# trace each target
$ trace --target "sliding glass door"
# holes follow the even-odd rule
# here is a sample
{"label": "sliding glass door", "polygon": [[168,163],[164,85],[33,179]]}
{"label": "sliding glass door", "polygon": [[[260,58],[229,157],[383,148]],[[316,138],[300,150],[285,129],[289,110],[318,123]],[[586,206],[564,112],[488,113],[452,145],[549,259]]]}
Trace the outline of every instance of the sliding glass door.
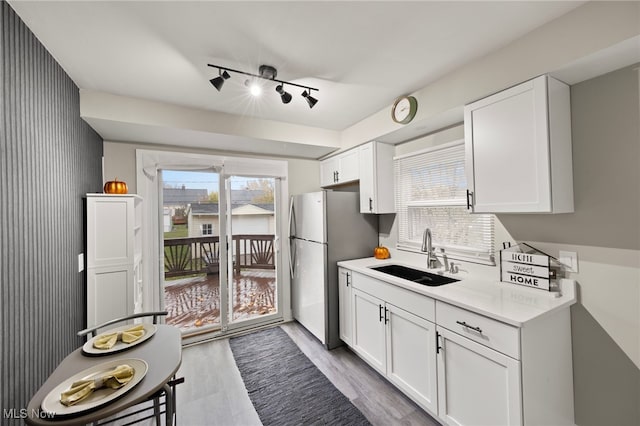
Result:
{"label": "sliding glass door", "polygon": [[220,248],[220,240],[224,241],[224,228],[221,224],[219,203],[220,185],[220,173],[210,170],[194,171],[162,170],[162,215],[163,241],[164,283],[163,288],[164,306],[168,313],[166,322],[177,326],[186,334],[220,330],[223,326],[222,317],[223,306],[221,289],[225,286],[225,274],[221,275]]}
{"label": "sliding glass door", "polygon": [[162,227],[162,248],[164,267],[162,291],[164,307],[168,312],[167,323],[180,327],[185,337],[211,333],[223,334],[231,330],[250,327],[282,318],[279,272],[280,199],[281,179],[272,177],[226,176],[222,170],[185,170],[166,169],[161,171]]}
{"label": "sliding glass door", "polygon": [[230,278],[229,293],[229,330],[269,321],[282,316],[279,310],[278,262],[279,258],[278,244],[280,231],[277,225],[279,217],[278,201],[280,180],[267,177],[263,178],[243,176],[227,176],[226,180],[227,210],[227,233],[230,243],[228,251],[228,274]]}

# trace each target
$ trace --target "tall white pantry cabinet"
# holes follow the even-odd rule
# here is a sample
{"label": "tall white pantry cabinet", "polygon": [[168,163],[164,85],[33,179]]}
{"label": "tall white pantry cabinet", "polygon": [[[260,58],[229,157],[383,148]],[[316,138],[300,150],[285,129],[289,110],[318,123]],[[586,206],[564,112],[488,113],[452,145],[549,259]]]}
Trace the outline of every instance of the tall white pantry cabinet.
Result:
{"label": "tall white pantry cabinet", "polygon": [[136,195],[86,194],[87,225],[87,328],[96,325],[141,311],[142,291],[142,231],[141,227],[142,213],[142,198]]}

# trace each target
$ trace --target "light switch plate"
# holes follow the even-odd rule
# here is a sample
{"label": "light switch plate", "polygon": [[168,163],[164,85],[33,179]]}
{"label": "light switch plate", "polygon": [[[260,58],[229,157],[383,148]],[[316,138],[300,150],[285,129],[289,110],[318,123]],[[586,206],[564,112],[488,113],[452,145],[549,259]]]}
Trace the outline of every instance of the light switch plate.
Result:
{"label": "light switch plate", "polygon": [[578,271],[578,263],[577,252],[561,251],[559,253],[559,262],[565,265],[567,271],[577,273]]}
{"label": "light switch plate", "polygon": [[80,253],[78,256],[78,272],[82,272],[84,269],[84,253]]}

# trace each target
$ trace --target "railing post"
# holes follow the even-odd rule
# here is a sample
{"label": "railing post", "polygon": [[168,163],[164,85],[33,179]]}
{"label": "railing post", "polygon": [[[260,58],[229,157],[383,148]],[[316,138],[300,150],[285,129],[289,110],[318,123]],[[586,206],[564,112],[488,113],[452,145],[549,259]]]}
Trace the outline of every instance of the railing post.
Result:
{"label": "railing post", "polygon": [[234,272],[237,274],[241,273],[240,272],[241,253],[240,250],[240,239],[236,237],[234,240],[235,240],[235,251]]}

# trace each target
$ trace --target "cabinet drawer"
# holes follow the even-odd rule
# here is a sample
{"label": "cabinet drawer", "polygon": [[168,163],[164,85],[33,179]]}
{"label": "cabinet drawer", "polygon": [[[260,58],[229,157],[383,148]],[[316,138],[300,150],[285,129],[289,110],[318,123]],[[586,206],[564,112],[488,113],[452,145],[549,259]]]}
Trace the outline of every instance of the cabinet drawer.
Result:
{"label": "cabinet drawer", "polygon": [[519,329],[517,328],[475,313],[441,302],[436,302],[436,320],[437,324],[461,335],[516,359],[520,359],[520,354]]}
{"label": "cabinet drawer", "polygon": [[431,298],[379,280],[359,273],[353,272],[353,287],[385,301],[422,318],[434,322],[435,320],[435,300]]}

